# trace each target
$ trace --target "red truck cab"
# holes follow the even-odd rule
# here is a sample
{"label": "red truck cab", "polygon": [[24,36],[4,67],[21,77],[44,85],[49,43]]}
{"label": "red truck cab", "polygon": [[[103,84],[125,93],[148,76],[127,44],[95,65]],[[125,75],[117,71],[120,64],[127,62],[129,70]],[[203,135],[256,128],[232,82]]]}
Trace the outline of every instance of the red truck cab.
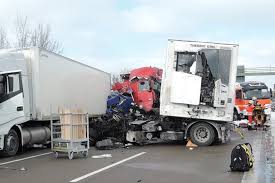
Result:
{"label": "red truck cab", "polygon": [[121,93],[128,92],[126,91],[131,91],[135,104],[139,106],[139,108],[145,110],[143,111],[149,112],[154,108],[159,106],[159,102],[160,90],[162,73],[162,69],[157,68],[153,67],[143,67],[141,68],[135,69],[131,71],[130,71],[128,79],[125,80],[121,83],[115,83],[112,89]]}

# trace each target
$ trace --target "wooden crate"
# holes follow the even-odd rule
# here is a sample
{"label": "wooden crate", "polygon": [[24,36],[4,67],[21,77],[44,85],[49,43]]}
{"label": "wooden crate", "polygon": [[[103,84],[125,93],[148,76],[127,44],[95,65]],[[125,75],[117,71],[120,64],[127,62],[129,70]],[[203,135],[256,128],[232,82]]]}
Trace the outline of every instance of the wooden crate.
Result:
{"label": "wooden crate", "polygon": [[[83,111],[83,110],[75,108],[76,109],[60,108],[59,109],[60,118],[61,128],[61,138],[65,140],[73,140],[86,138],[87,129],[86,122],[86,115]],[[78,124],[82,124],[84,125],[71,126],[72,123],[72,125]]]}

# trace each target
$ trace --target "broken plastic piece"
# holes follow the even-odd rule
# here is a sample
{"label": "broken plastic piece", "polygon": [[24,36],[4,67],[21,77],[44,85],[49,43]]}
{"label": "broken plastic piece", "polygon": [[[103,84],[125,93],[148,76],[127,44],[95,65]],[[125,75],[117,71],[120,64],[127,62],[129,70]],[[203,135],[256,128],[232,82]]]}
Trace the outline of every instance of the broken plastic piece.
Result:
{"label": "broken plastic piece", "polygon": [[99,149],[103,150],[110,149],[114,148],[114,144],[112,140],[110,139],[104,139],[106,140],[98,141],[96,144],[96,148]]}
{"label": "broken plastic piece", "polygon": [[195,144],[190,140],[188,140],[188,144],[187,142],[186,146],[189,150],[193,150],[195,148],[199,146]]}
{"label": "broken plastic piece", "polygon": [[101,155],[95,155],[91,157],[95,159],[107,158],[111,158],[113,156],[110,154],[103,154]]}

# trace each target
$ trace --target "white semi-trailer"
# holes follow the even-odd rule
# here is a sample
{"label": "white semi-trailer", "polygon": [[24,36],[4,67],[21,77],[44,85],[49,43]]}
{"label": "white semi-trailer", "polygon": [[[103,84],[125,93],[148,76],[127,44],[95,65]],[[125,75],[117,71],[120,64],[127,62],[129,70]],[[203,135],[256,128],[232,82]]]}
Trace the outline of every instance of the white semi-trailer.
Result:
{"label": "white semi-trailer", "polygon": [[76,107],[81,108],[92,116],[104,114],[106,110],[106,100],[110,91],[110,74],[89,66],[46,50],[37,48],[27,48],[29,49],[17,50],[13,49],[5,50],[0,50],[0,151],[7,155],[15,155],[21,147],[34,144],[40,144],[47,143],[50,138],[50,130],[49,123],[50,117],[56,118],[57,116],[59,107]]}
{"label": "white semi-trailer", "polygon": [[135,121],[131,123],[132,129],[128,131],[126,137],[129,142],[143,143],[161,140],[177,140],[190,139],[195,143],[199,145],[209,145],[215,141],[225,142],[230,139],[230,122],[232,122],[234,105],[234,97],[238,52],[238,45],[234,44],[226,44],[203,42],[175,40],[168,40],[168,48],[167,57],[163,74],[162,79],[160,97],[160,113],[161,117],[157,120],[153,119]]}

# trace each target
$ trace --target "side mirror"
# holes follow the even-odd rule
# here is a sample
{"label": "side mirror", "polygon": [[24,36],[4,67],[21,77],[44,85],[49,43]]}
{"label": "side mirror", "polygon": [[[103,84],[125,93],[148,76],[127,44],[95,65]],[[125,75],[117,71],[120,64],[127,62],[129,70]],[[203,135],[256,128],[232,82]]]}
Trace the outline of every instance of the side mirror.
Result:
{"label": "side mirror", "polygon": [[13,77],[8,77],[9,88],[9,92],[13,92],[13,89],[14,81]]}

